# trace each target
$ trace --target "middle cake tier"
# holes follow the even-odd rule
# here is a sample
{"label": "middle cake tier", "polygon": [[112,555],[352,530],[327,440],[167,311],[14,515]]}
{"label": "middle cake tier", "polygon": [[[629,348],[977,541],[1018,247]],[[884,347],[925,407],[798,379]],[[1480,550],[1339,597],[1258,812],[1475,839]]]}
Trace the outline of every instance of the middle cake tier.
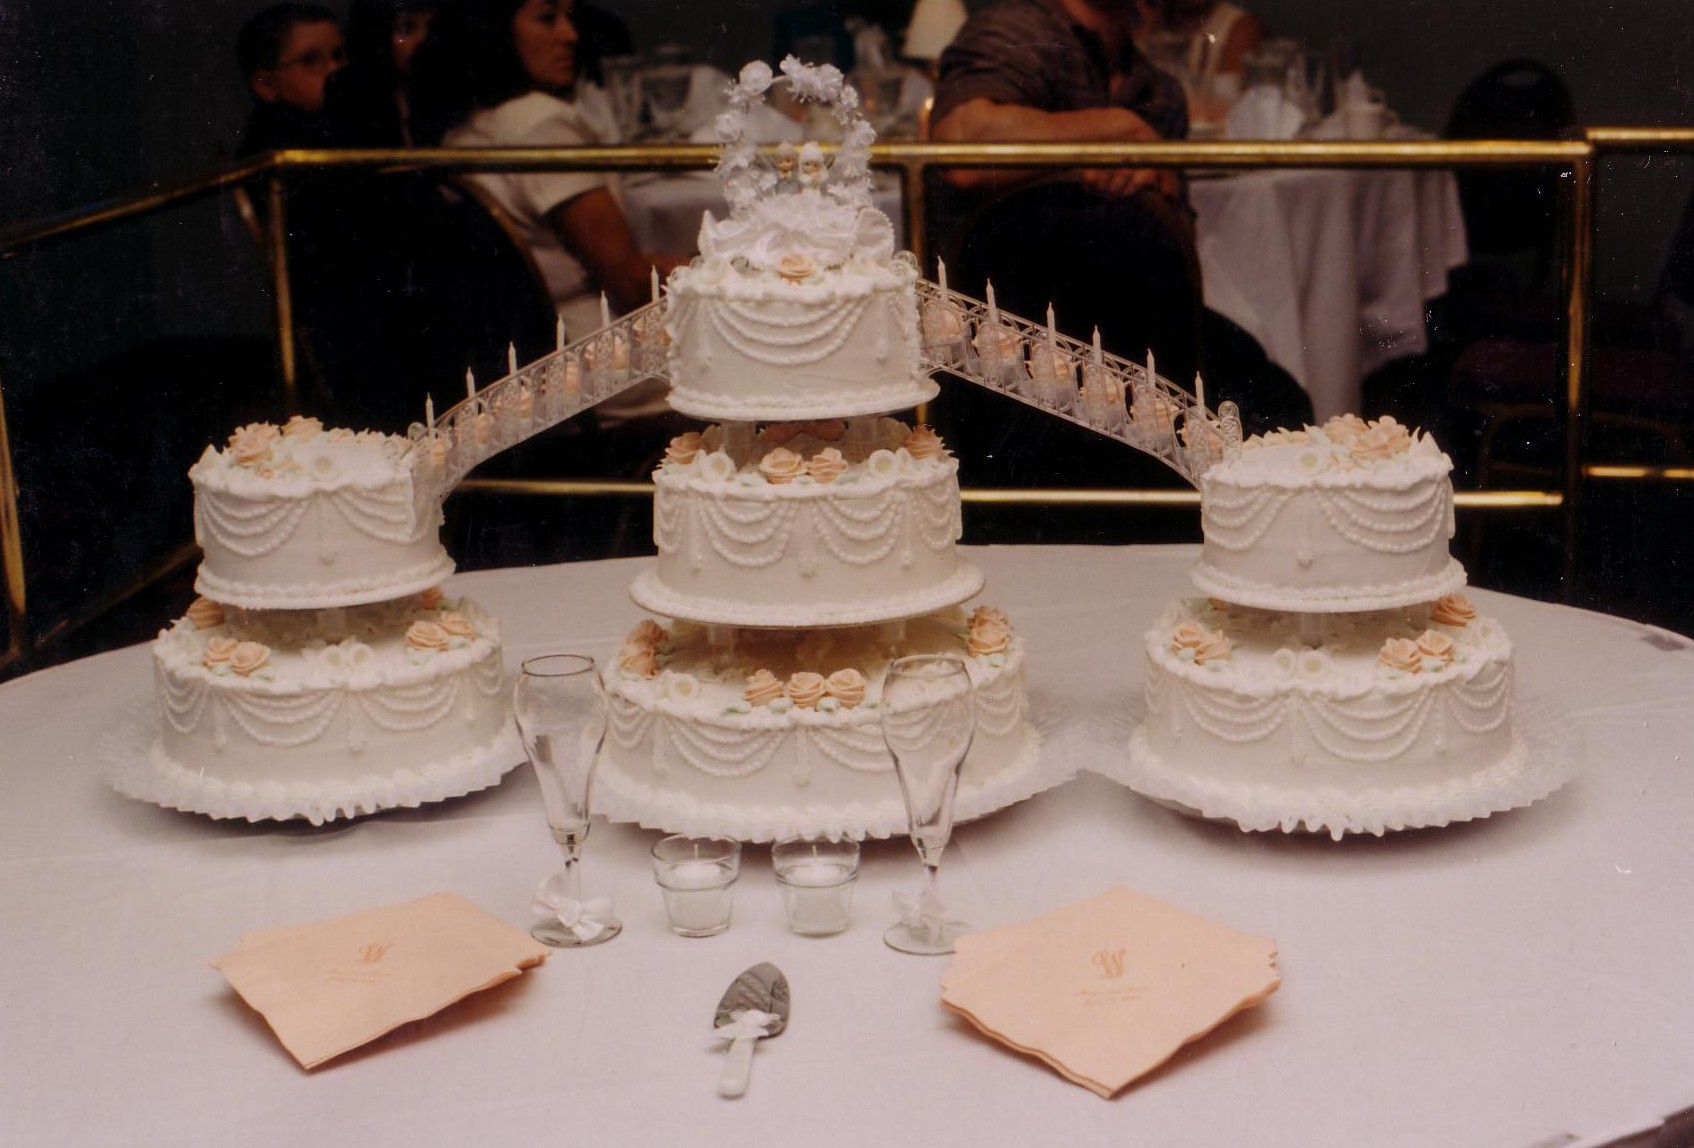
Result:
{"label": "middle cake tier", "polygon": [[892,418],[770,424],[756,433],[752,424],[727,424],[676,438],[654,475],[656,564],[637,578],[630,592],[639,606],[661,615],[705,623],[762,627],[802,627],[857,625],[912,617],[961,603],[982,590],[982,574],[956,551],[961,525],[957,464],[928,426],[911,427]]}

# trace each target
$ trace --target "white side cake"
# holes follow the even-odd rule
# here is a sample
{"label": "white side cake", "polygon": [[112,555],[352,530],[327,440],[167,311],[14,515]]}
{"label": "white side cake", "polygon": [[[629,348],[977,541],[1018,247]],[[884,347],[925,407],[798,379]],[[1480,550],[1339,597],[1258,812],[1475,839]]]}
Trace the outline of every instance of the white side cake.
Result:
{"label": "white side cake", "polygon": [[824,626],[878,622],[917,615],[960,603],[982,589],[982,575],[955,550],[961,527],[957,464],[927,426],[914,429],[891,418],[766,426],[756,437],[747,423],[677,438],[654,476],[656,565],[637,579],[631,594],[640,605],[661,615],[742,626]]}
{"label": "white side cake", "polygon": [[370,431],[324,430],[317,420],[297,417],[282,427],[260,422],[236,430],[223,450],[211,446],[188,472],[195,488],[195,533],[204,555],[196,581],[197,592],[223,604],[253,609],[311,609],[359,604],[401,597],[440,583],[454,568],[439,539],[441,512],[434,491],[420,487],[404,458],[407,440]]}
{"label": "white side cake", "polygon": [[468,600],[450,601],[430,591],[390,602],[326,611],[230,611],[203,597],[153,643],[159,734],[140,796],[191,811],[251,817],[269,805],[318,821],[456,796],[494,783],[514,762],[498,624]]}
{"label": "white side cake", "polygon": [[1209,469],[1202,481],[1203,550],[1192,580],[1205,593],[1229,602],[1272,609],[1330,612],[1384,609],[1430,601],[1464,586],[1465,573],[1447,551],[1454,527],[1450,461],[1427,435],[1411,433],[1388,417],[1368,424],[1353,416],[1337,416],[1321,428],[1276,432],[1247,439],[1238,455]]}
{"label": "white side cake", "polygon": [[1477,617],[1467,598],[1452,594],[1426,606],[1354,614],[1294,615],[1193,599],[1172,604],[1146,637],[1146,718],[1132,746],[1147,793],[1211,814],[1224,809],[1237,818],[1268,796],[1268,810],[1344,811],[1357,821],[1404,816],[1407,810],[1461,810],[1471,794],[1510,776],[1524,764],[1525,744],[1513,725],[1512,644],[1494,620]]}
{"label": "white side cake", "polygon": [[643,623],[627,638],[616,667],[607,676],[611,720],[596,777],[596,800],[622,817],[655,827],[725,834],[751,841],[803,834],[889,836],[906,830],[906,812],[880,728],[881,680],[891,659],[912,653],[953,652],[965,656],[976,692],[977,730],[959,785],[958,815],[967,818],[1002,806],[1042,788],[1033,769],[1040,741],[1028,721],[1021,646],[1000,611],[980,607],[968,617],[959,609],[912,620],[899,626],[807,631],[738,631],[734,643],[712,642],[701,625]]}

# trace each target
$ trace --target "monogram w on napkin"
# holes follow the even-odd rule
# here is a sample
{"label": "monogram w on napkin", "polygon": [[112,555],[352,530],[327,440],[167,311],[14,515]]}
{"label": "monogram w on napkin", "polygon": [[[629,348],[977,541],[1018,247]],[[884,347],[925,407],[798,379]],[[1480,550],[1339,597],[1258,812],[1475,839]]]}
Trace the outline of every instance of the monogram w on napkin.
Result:
{"label": "monogram w on napkin", "polygon": [[328,920],[243,935],[234,951],[211,961],[248,1005],[262,1014],[284,1046],[308,1070],[408,1023],[429,1016],[467,996],[502,983],[546,959],[549,949],[460,896],[442,893],[407,903]]}
{"label": "monogram w on napkin", "polygon": [[1274,940],[1240,932],[1121,886],[1021,924],[967,935],[957,941],[957,955],[942,981],[942,1003],[1003,1043],[1042,1060],[1070,1080],[1108,1098],[1238,1012],[1260,1003],[1280,985]]}

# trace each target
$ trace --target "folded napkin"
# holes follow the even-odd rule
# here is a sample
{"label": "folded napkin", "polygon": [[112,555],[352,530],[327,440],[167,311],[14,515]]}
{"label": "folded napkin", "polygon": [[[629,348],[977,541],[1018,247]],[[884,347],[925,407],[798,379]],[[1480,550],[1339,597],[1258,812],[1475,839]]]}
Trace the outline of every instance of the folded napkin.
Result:
{"label": "folded napkin", "polygon": [[1279,88],[1269,85],[1255,85],[1247,90],[1231,107],[1225,118],[1224,127],[1228,139],[1283,140],[1295,138],[1305,121],[1305,111]]}
{"label": "folded napkin", "polygon": [[1042,1060],[1070,1080],[1108,1098],[1238,1012],[1260,1003],[1279,986],[1274,940],[1239,932],[1121,886],[1022,924],[960,937],[956,955],[942,982],[942,1003],[1003,1043]]}
{"label": "folded napkin", "polygon": [[412,902],[323,921],[243,935],[234,951],[211,961],[244,1000],[263,1015],[281,1042],[303,1067],[310,1069],[410,1022],[427,1017],[471,994],[498,985],[546,959],[549,948],[455,894],[437,894]]}

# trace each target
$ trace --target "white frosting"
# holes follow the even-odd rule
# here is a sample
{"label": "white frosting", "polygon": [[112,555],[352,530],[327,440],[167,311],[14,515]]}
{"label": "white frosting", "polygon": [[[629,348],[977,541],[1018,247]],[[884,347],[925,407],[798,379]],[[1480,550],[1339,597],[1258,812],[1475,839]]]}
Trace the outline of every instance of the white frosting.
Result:
{"label": "white frosting", "polygon": [[674,272],[669,282],[666,324],[670,337],[671,405],[683,413],[705,419],[746,420],[845,417],[906,409],[935,397],[939,388],[922,372],[914,285],[918,273],[908,258],[819,269],[799,283],[768,270],[707,259]]}
{"label": "white frosting", "polygon": [[439,583],[454,568],[439,540],[441,512],[433,490],[419,487],[404,459],[406,440],[370,432],[334,431],[289,435],[263,423],[237,430],[226,449],[210,447],[188,473],[195,488],[195,532],[204,554],[195,589],[219,602],[255,609],[302,609],[367,603],[406,595]]}
{"label": "white frosting", "polygon": [[[944,453],[915,459],[902,444],[910,429],[892,419],[825,427],[840,438],[822,438],[803,432],[776,445],[772,435],[725,444],[720,430],[707,433],[707,447],[686,463],[667,461],[654,473],[656,565],[637,579],[631,594],[642,607],[666,616],[729,624],[775,626],[838,625],[898,619],[954,605],[981,591],[982,575],[955,550],[962,529],[956,460]],[[789,461],[815,466],[819,456],[837,450],[846,468],[826,483],[806,474],[777,485],[761,474],[760,463],[779,449]]]}
{"label": "white frosting", "polygon": [[[1138,743],[1166,769],[1213,785],[1246,788],[1293,785],[1338,796],[1445,783],[1520,754],[1514,733],[1511,644],[1496,622],[1481,617],[1461,626],[1432,621],[1427,607],[1344,615],[1300,616],[1232,606],[1223,611],[1200,599],[1174,603],[1147,636],[1147,717]],[[1380,654],[1391,639],[1417,640],[1428,632],[1434,649],[1451,644],[1443,656],[1418,656],[1410,671],[1384,666]],[[1206,639],[1209,656],[1194,654],[1199,639]]]}
{"label": "white frosting", "polygon": [[[754,841],[801,832],[884,836],[904,830],[903,801],[881,733],[879,710],[882,677],[891,658],[914,652],[967,652],[967,623],[959,610],[909,621],[901,638],[882,637],[876,628],[815,631],[740,631],[733,646],[711,644],[703,627],[673,624],[658,645],[659,670],[652,678],[614,669],[607,676],[611,719],[595,783],[621,795],[642,823],[676,832],[732,831]],[[1028,720],[1021,644],[1013,637],[1001,653],[966,657],[976,691],[977,730],[961,781],[960,802],[974,801],[979,791],[1017,789],[1021,777],[1033,785],[1038,740]],[[784,696],[773,704],[754,705],[744,698],[748,676],[763,668],[781,683],[804,671],[828,678],[843,670],[855,670],[864,681],[864,700],[847,707],[829,695],[809,709]]]}
{"label": "white frosting", "polygon": [[[497,623],[467,600],[427,607],[408,599],[330,611],[246,612],[233,609],[225,622],[202,629],[185,617],[160,634],[153,647],[160,734],[153,754],[161,771],[172,767],[228,787],[283,786],[296,793],[383,792],[397,777],[424,774],[444,764],[473,759],[508,736],[508,703]],[[236,671],[241,657],[219,661],[217,647],[256,642],[263,650],[258,666],[246,674]],[[406,637],[417,623],[431,623],[419,635],[439,648],[419,648]]]}
{"label": "white frosting", "polygon": [[1447,552],[1454,529],[1451,462],[1427,436],[1409,436],[1389,420],[1349,428],[1333,419],[1329,426],[1248,439],[1239,453],[1210,469],[1202,478],[1203,549],[1192,579],[1206,593],[1232,602],[1272,609],[1339,611],[1383,609],[1431,600],[1464,585],[1464,570]]}

